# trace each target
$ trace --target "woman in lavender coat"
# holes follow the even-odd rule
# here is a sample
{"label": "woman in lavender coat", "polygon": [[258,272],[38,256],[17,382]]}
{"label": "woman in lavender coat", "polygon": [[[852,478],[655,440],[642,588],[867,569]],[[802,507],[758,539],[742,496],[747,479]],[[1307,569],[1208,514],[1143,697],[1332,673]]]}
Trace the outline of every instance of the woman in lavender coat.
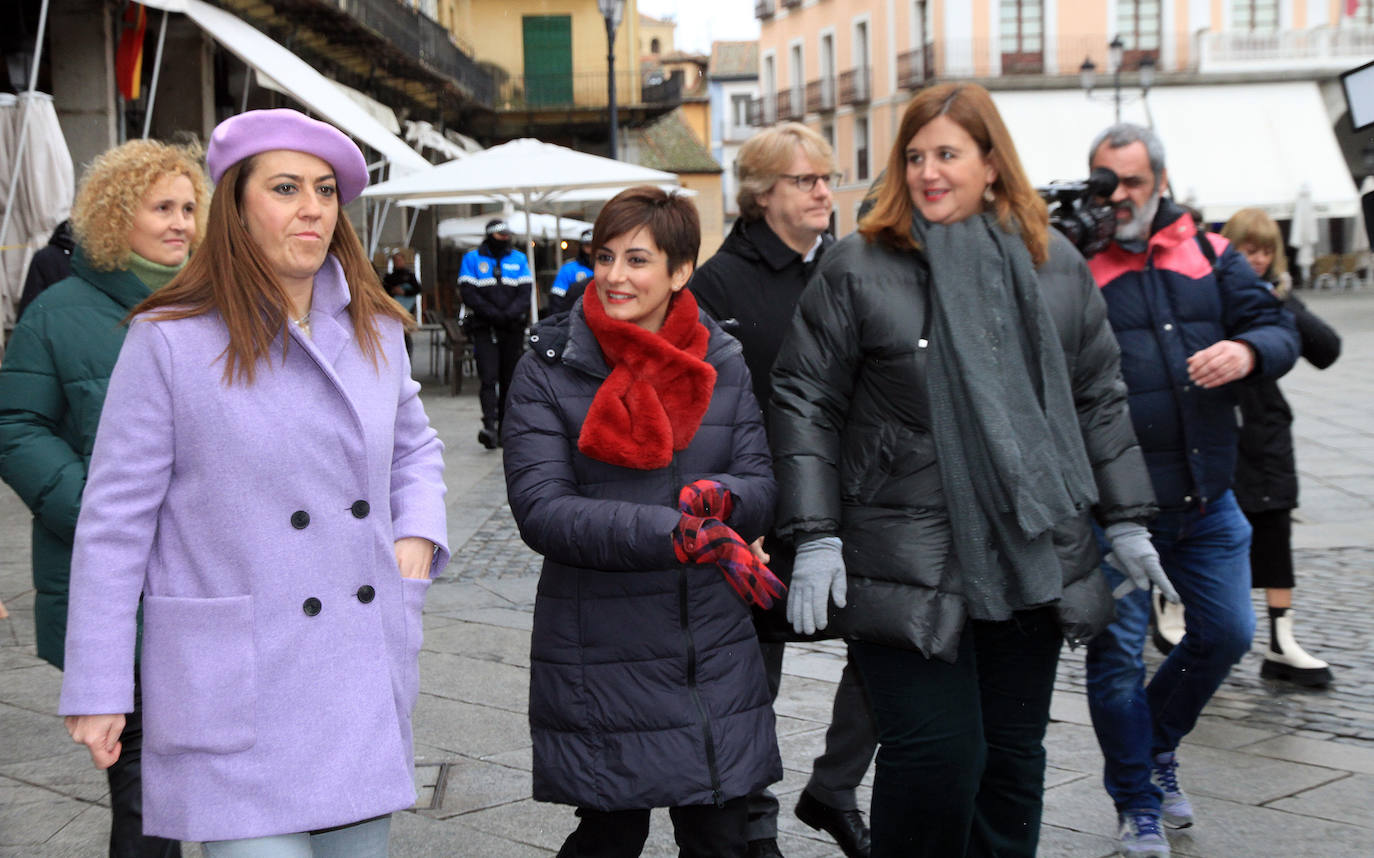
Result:
{"label": "woman in lavender coat", "polygon": [[337,130],[288,109],[242,113],[217,127],[207,153],[215,183],[205,243],[180,277],[139,305],[112,377],[76,533],[61,711],[73,736],[103,769],[119,757],[119,735],[132,702],[136,615],[142,603],[141,677],[144,708],[144,819],[147,833],[205,843],[208,855],[386,855],[389,814],[414,804],[411,712],[417,697],[421,608],[429,577],[446,563],[441,444],[422,410],[404,346],[405,314],[384,292],[340,206],[357,196],[368,180],[359,149]]}

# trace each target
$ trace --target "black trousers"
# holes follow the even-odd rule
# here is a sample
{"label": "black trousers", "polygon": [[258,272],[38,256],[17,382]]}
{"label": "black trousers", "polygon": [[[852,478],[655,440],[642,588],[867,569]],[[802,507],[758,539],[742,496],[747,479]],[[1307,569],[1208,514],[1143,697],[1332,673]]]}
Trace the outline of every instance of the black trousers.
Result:
{"label": "black trousers", "polygon": [[[672,807],[669,812],[681,858],[745,858],[747,851],[745,832],[747,814],[746,799],[742,797],[725,802],[721,808],[711,805]],[[578,808],[579,826],[568,836],[556,858],[638,858],[649,834],[650,810],[600,811]]]}
{"label": "black trousers", "polygon": [[1283,509],[1251,513],[1244,512],[1252,527],[1252,538],[1250,552],[1252,588],[1292,589],[1295,585],[1294,569],[1291,544],[1291,510]]}
{"label": "black trousers", "polygon": [[523,328],[507,330],[475,326],[470,332],[473,345],[473,354],[480,383],[479,399],[481,406],[484,426],[495,431],[503,420],[506,397],[514,370],[523,350],[525,339]]}
{"label": "black trousers", "polygon": [[1053,607],[1020,612],[1003,622],[971,621],[964,625],[956,663],[926,658],[918,652],[859,641],[849,647],[868,692],[879,740],[871,810],[872,858],[1035,858],[1039,835],[1046,756],[1043,744],[1061,642],[1059,625]]}
{"label": "black trousers", "polygon": [[142,710],[140,684],[135,679],[134,711],[126,717],[126,726],[120,738],[122,745],[120,758],[106,771],[111,794],[112,820],[109,848],[110,858],[181,858],[180,841],[143,835],[141,778]]}

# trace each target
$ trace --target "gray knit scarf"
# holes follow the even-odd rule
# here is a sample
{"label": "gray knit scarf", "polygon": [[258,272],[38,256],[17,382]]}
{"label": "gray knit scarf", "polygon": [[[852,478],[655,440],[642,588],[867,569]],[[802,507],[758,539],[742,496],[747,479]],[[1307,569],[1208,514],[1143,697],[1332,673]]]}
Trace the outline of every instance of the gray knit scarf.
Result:
{"label": "gray knit scarf", "polygon": [[1030,255],[1020,235],[1006,232],[988,212],[949,225],[930,223],[914,212],[911,233],[930,265],[931,352],[928,375],[934,440],[969,614],[977,619],[1009,619],[1011,611],[1052,603],[1061,596],[1062,574],[1049,531],[1079,514],[1097,501],[1096,485],[1081,435],[1063,351],[1053,319],[1043,301]]}

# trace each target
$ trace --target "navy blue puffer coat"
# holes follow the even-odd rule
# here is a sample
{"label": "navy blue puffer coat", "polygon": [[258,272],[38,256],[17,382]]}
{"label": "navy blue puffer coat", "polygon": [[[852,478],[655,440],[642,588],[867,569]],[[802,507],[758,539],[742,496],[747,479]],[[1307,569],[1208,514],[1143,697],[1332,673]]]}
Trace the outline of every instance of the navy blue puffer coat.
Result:
{"label": "navy blue puffer coat", "polygon": [[772,521],[776,492],[762,420],[739,344],[702,314],[710,335],[706,359],[718,372],[710,406],[692,442],[665,469],[637,470],[592,460],[577,450],[577,440],[591,401],[610,370],[578,304],[569,312],[538,325],[512,382],[504,427],[504,460],[511,508],[526,543],[545,557],[537,592],[531,652],[530,724],[533,742],[533,798],[604,810],[711,804],[743,796],[782,777],[764,669],[749,610],[715,566],[682,566],[675,557],[670,536],[678,521],[677,493],[684,484],[703,477],[719,480],[736,496],[730,524],[746,541],[758,538]]}

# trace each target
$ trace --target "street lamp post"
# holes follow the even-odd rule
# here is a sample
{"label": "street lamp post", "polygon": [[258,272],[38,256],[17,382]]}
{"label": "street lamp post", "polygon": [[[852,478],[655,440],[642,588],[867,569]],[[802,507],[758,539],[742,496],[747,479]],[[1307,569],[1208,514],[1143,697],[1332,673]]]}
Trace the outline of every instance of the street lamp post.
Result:
{"label": "street lamp post", "polygon": [[[1108,45],[1109,52],[1108,58],[1113,78],[1113,98],[1116,122],[1121,122],[1121,107],[1124,100],[1122,94],[1121,77],[1123,69],[1124,44],[1121,38],[1118,34]],[[1139,83],[1141,90],[1140,98],[1145,98],[1153,82],[1155,67],[1155,59],[1147,54],[1139,61]],[[1086,58],[1079,69],[1081,84],[1088,98],[1094,97],[1093,89],[1096,75],[1096,66],[1090,58]]]}
{"label": "street lamp post", "polygon": [[607,39],[608,95],[610,132],[609,141],[609,154],[612,159],[618,159],[618,120],[615,81],[614,52],[615,36],[624,11],[625,0],[598,0],[598,7],[606,26]]}

